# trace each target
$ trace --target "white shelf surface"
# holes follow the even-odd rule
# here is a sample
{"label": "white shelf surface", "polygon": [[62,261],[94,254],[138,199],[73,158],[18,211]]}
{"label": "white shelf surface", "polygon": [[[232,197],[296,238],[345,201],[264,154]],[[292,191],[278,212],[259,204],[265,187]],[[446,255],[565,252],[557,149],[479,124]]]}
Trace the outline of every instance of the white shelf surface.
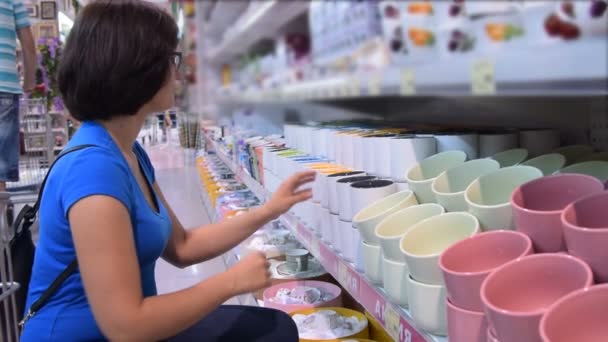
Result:
{"label": "white shelf surface", "polygon": [[[416,329],[409,312],[405,309],[391,302],[383,289],[376,286],[363,274],[355,269],[354,265],[346,261],[304,225],[295,215],[288,213],[280,217],[281,222],[293,232],[296,237],[325,268],[349,293],[358,302],[379,321],[391,336],[398,342],[447,342],[449,338],[431,335]],[[224,153],[222,147],[212,140],[207,138],[212,144],[218,156],[257,197],[263,202],[270,197],[270,193],[244,170],[237,165]]]}
{"label": "white shelf surface", "polygon": [[254,11],[236,21],[236,26],[228,30],[224,36],[220,44],[214,49],[209,51],[208,58],[212,63],[227,62],[239,55],[247,52],[250,47],[262,39],[273,37],[280,28],[298,16],[304,14],[308,9],[309,1],[295,1],[267,0]]}
{"label": "white shelf surface", "polygon": [[[542,48],[495,52],[487,57],[475,55],[464,55],[417,65],[392,66],[380,70],[333,76],[265,89],[236,85],[225,86],[219,89],[218,94],[221,101],[228,102],[278,102],[282,101],[339,99],[358,97],[431,95],[461,96],[466,95],[532,96],[537,95],[562,96],[589,95],[608,95],[608,56],[607,41],[600,39],[590,39],[565,45],[549,46]],[[483,73],[488,73],[489,67],[489,79],[483,82],[473,81]]]}

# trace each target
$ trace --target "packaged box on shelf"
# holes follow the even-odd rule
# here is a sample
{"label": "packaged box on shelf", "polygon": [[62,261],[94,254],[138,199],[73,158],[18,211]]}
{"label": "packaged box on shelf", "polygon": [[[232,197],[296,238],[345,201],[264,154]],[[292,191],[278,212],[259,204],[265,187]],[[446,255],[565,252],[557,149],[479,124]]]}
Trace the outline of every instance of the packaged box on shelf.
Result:
{"label": "packaged box on shelf", "polygon": [[608,1],[602,0],[595,0],[591,1],[526,1],[523,5],[523,14],[528,41],[531,47],[542,45],[562,43],[600,37],[605,37],[608,33],[608,26],[606,22],[608,19]]}

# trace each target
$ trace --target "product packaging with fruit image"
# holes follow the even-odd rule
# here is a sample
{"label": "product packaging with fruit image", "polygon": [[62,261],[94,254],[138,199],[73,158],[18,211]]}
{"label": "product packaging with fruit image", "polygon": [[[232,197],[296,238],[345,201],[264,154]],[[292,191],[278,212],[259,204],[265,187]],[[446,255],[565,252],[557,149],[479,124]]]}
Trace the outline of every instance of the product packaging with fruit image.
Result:
{"label": "product packaging with fruit image", "polygon": [[381,1],[379,5],[381,17],[383,33],[383,37],[391,56],[391,64],[396,65],[401,65],[407,62],[408,50],[405,34],[402,23],[404,5],[398,1]]}

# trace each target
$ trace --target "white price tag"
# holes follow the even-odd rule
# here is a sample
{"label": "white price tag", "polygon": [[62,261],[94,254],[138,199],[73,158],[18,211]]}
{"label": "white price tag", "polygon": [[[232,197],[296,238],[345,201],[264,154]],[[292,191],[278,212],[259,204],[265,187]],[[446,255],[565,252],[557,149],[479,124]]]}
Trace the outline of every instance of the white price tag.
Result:
{"label": "white price tag", "polygon": [[399,326],[401,325],[400,318],[398,314],[389,304],[385,305],[384,316],[385,328],[388,334],[396,341],[400,341],[400,335],[402,328]]}
{"label": "white price tag", "polygon": [[401,95],[407,96],[409,95],[413,95],[416,93],[415,86],[415,75],[413,70],[409,69],[403,69],[402,71],[401,69],[400,87],[400,91]]}
{"label": "white price tag", "polygon": [[472,68],[471,79],[471,89],[473,94],[478,95],[492,95],[496,93],[495,71],[495,67],[493,61],[484,60],[474,61]]}

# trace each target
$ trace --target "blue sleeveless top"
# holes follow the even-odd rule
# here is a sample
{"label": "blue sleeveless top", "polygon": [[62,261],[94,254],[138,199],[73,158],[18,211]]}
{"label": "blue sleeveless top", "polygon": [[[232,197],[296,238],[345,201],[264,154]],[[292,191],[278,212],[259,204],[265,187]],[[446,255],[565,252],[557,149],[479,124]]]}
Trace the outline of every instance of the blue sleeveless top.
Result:
{"label": "blue sleeveless top", "polygon": [[[67,217],[70,207],[83,198],[94,195],[109,195],[121,202],[128,210],[130,214],[140,272],[143,296],[153,296],[157,294],[154,273],[156,261],[163,252],[171,233],[171,222],[167,210],[154,194],[159,209],[158,213],[149,205],[126,161],[120,150],[104,127],[94,122],[84,122],[67,146],[93,144],[97,146],[73,152],[61,158],[50,174],[44,191],[40,209],[40,230],[32,277],[29,287],[26,310],[48,287],[52,282],[76,257],[73,241]],[[78,269],[62,285],[37,314],[26,323],[21,341],[96,341],[105,339],[94,319]],[[145,151],[139,144],[135,143],[133,148],[145,177],[150,186],[155,182],[154,169]]]}

